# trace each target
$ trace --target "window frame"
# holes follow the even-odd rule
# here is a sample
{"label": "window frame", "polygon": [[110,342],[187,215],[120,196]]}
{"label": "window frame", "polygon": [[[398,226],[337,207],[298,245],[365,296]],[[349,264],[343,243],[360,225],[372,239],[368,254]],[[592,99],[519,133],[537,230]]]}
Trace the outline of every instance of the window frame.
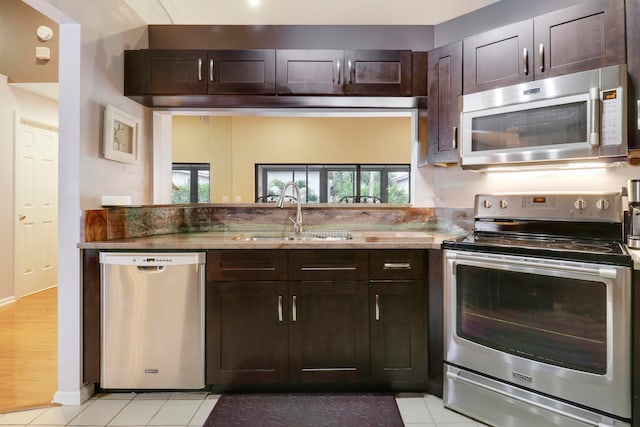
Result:
{"label": "window frame", "polygon": [[[300,173],[304,170],[305,182],[308,188],[310,171],[315,172],[319,170],[320,174],[319,203],[339,203],[337,202],[328,202],[328,185],[329,181],[328,174],[332,171],[354,171],[354,192],[353,196],[361,197],[361,177],[363,171],[380,172],[380,197],[381,203],[389,203],[388,185],[390,181],[389,174],[395,172],[406,172],[408,177],[407,189],[408,199],[407,204],[411,203],[411,164],[381,164],[369,163],[363,164],[343,163],[329,164],[325,163],[319,164],[306,164],[294,163],[290,164],[282,163],[255,163],[254,196],[254,200],[269,195],[267,186],[268,182],[268,174],[273,171],[290,172],[293,178],[296,172]],[[307,193],[306,191],[302,203],[308,203],[307,198]]]}
{"label": "window frame", "polygon": [[[190,179],[189,188],[189,203],[210,203],[211,197],[211,170],[210,163],[186,163],[176,162],[172,164],[172,175],[174,171],[185,171],[189,172]],[[199,202],[198,183],[199,185],[198,172],[205,170],[209,172],[209,188],[208,201],[204,202]]]}

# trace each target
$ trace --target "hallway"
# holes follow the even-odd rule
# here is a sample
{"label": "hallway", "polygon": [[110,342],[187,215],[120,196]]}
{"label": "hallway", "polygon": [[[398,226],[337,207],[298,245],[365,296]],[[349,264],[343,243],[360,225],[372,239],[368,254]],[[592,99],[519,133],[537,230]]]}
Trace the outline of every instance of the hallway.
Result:
{"label": "hallway", "polygon": [[53,287],[19,299],[16,303],[0,307],[0,414],[16,410],[49,406],[57,389],[57,287]]}

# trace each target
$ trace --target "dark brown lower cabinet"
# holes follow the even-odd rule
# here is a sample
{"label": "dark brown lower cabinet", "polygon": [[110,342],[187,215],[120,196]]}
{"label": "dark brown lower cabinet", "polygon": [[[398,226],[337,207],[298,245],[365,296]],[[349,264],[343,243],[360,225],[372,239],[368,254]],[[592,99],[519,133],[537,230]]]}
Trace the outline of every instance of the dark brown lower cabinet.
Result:
{"label": "dark brown lower cabinet", "polygon": [[206,382],[210,384],[278,384],[287,382],[288,352],[288,330],[284,307],[287,290],[286,282],[208,282],[206,293],[206,332],[207,336],[206,367]]}
{"label": "dark brown lower cabinet", "polygon": [[426,337],[423,319],[424,314],[423,297],[423,281],[389,282],[372,282],[370,292],[370,332],[371,340],[370,349],[372,378],[374,382],[395,385],[423,382],[427,365],[425,344]]}
{"label": "dark brown lower cabinet", "polygon": [[350,383],[367,381],[369,374],[369,330],[368,307],[368,281],[328,281],[326,282],[290,282],[290,290],[289,357],[290,383]]}
{"label": "dark brown lower cabinet", "polygon": [[[238,389],[252,390],[271,387],[351,387],[419,391],[430,390],[431,374],[427,384],[427,339],[426,250],[250,250],[207,250],[207,278],[205,294],[206,383],[214,389]],[[83,380],[100,384],[100,290],[98,250],[84,250],[83,255]],[[432,348],[429,340],[432,363],[442,363],[442,351]],[[434,375],[441,375],[442,367],[436,365]],[[443,382],[439,379],[439,395]],[[441,328],[442,322],[433,325]]]}

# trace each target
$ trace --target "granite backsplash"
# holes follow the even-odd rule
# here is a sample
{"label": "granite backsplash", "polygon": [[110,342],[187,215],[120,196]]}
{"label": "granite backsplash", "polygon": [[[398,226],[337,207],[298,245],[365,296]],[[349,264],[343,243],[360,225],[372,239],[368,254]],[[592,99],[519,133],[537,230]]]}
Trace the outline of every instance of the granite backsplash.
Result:
{"label": "granite backsplash", "polygon": [[[295,205],[287,205],[283,210],[271,205],[241,204],[201,204],[199,205],[170,205],[131,207],[114,207],[84,211],[84,228],[82,238],[84,242],[101,241],[164,234],[195,232],[234,232],[287,230],[292,227],[289,217],[295,216]],[[419,208],[396,206],[370,207],[359,205],[348,206],[318,205],[303,205],[303,230],[338,229],[352,231],[423,231],[458,234],[471,231],[473,223],[473,210],[453,208]]]}

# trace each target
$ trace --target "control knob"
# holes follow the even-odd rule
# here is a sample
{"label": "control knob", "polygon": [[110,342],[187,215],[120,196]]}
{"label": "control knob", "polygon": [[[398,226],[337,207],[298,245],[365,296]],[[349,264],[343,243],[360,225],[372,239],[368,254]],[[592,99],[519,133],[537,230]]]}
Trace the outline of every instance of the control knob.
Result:
{"label": "control knob", "polygon": [[587,203],[586,200],[582,199],[577,199],[574,204],[575,208],[579,210],[583,210],[587,207]]}
{"label": "control knob", "polygon": [[488,209],[492,207],[492,202],[490,200],[486,199],[482,201],[482,207]]}
{"label": "control knob", "polygon": [[509,205],[507,200],[500,200],[499,204],[500,208],[505,209],[509,206],[507,205]]}
{"label": "control knob", "polygon": [[610,203],[608,200],[604,199],[600,199],[596,201],[596,208],[600,210],[606,210],[610,207]]}

